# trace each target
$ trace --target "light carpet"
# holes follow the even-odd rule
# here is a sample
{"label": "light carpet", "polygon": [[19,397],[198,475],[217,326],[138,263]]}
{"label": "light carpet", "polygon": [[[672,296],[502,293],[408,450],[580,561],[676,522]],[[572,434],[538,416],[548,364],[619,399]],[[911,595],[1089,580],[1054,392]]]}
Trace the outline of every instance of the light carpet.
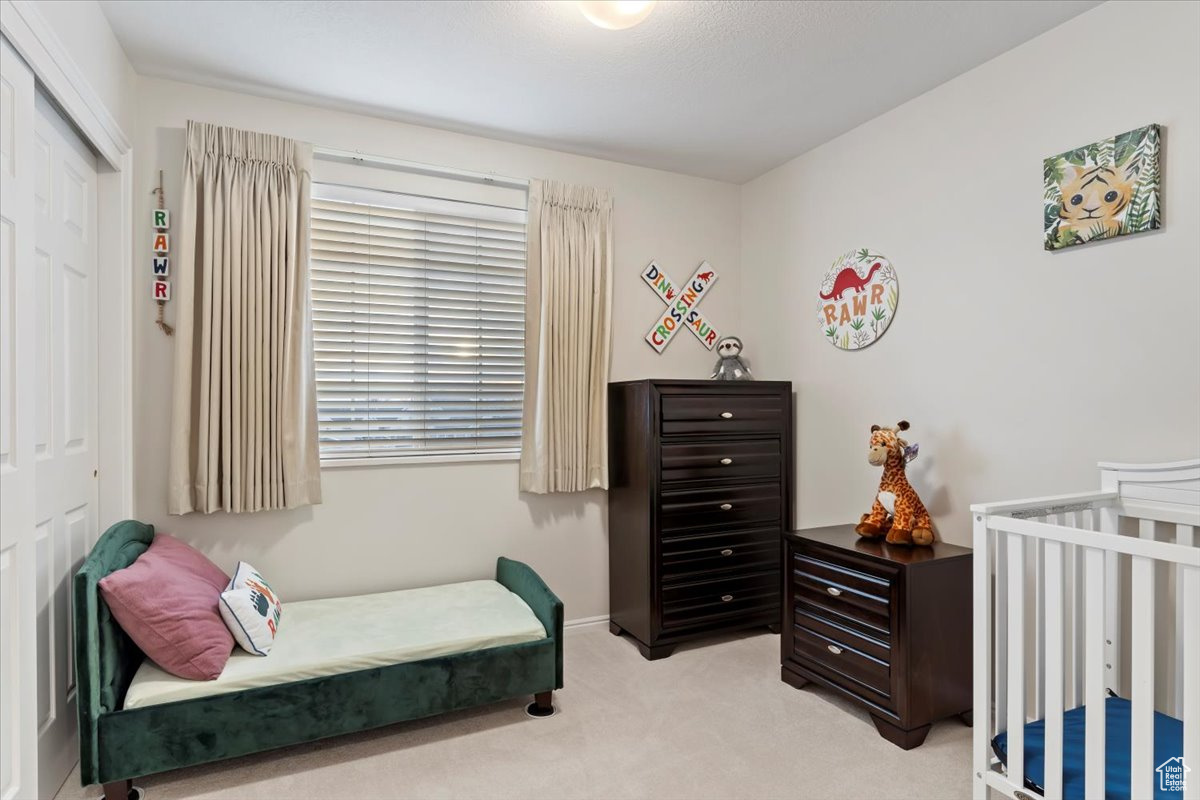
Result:
{"label": "light carpet", "polygon": [[[970,729],[955,719],[935,724],[923,746],[907,753],[879,737],[866,714],[819,688],[795,690],[779,678],[779,637],[763,631],[681,647],[669,659],[645,662],[629,639],[611,636],[604,624],[568,630],[565,638],[566,688],[554,694],[559,713],[547,719],[530,719],[522,711],[528,700],[516,700],[273,752],[151,776],[134,782],[147,790],[147,800],[186,798],[415,798],[656,798],[811,798],[956,800],[970,796]],[[96,799],[99,787],[81,788],[76,769],[58,795],[58,800]]]}

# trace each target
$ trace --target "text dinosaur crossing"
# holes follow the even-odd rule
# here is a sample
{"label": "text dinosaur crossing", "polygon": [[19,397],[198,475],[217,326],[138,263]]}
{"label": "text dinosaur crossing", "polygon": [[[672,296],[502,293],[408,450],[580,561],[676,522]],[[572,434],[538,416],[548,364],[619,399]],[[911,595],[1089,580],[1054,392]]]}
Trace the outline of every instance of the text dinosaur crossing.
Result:
{"label": "text dinosaur crossing", "polygon": [[643,279],[668,307],[646,335],[645,340],[660,354],[678,330],[687,327],[707,349],[712,350],[720,334],[698,310],[697,306],[705,293],[717,279],[717,274],[708,262],[702,262],[687,283],[679,287],[652,261],[642,273]]}

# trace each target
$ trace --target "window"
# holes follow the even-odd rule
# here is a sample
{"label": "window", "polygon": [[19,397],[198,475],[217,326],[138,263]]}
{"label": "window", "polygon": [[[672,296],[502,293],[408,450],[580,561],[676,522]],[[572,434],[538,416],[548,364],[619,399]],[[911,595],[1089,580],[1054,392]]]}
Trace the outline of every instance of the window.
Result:
{"label": "window", "polygon": [[404,456],[509,453],[519,452],[524,364],[525,210],[315,182],[312,206],[312,298],[321,457],[323,461]]}

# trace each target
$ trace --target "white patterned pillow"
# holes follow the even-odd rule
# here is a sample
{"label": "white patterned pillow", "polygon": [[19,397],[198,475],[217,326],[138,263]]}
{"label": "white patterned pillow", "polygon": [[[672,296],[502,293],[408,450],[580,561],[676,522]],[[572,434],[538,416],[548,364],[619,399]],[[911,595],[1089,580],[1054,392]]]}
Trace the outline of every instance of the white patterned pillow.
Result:
{"label": "white patterned pillow", "polygon": [[249,653],[264,656],[269,653],[278,630],[282,609],[278,597],[258,571],[246,562],[239,562],[229,586],[221,595],[219,609],[222,617],[237,643]]}

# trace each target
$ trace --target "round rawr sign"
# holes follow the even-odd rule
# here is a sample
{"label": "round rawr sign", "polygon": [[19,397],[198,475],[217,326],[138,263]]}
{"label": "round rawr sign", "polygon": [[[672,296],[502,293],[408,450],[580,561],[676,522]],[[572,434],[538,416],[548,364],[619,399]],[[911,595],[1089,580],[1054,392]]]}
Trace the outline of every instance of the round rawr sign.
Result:
{"label": "round rawr sign", "polygon": [[849,251],[835,260],[823,279],[818,295],[817,316],[823,334],[828,341],[840,349],[857,350],[868,346],[881,337],[891,323],[898,305],[898,279],[894,268],[885,257],[866,248]]}

